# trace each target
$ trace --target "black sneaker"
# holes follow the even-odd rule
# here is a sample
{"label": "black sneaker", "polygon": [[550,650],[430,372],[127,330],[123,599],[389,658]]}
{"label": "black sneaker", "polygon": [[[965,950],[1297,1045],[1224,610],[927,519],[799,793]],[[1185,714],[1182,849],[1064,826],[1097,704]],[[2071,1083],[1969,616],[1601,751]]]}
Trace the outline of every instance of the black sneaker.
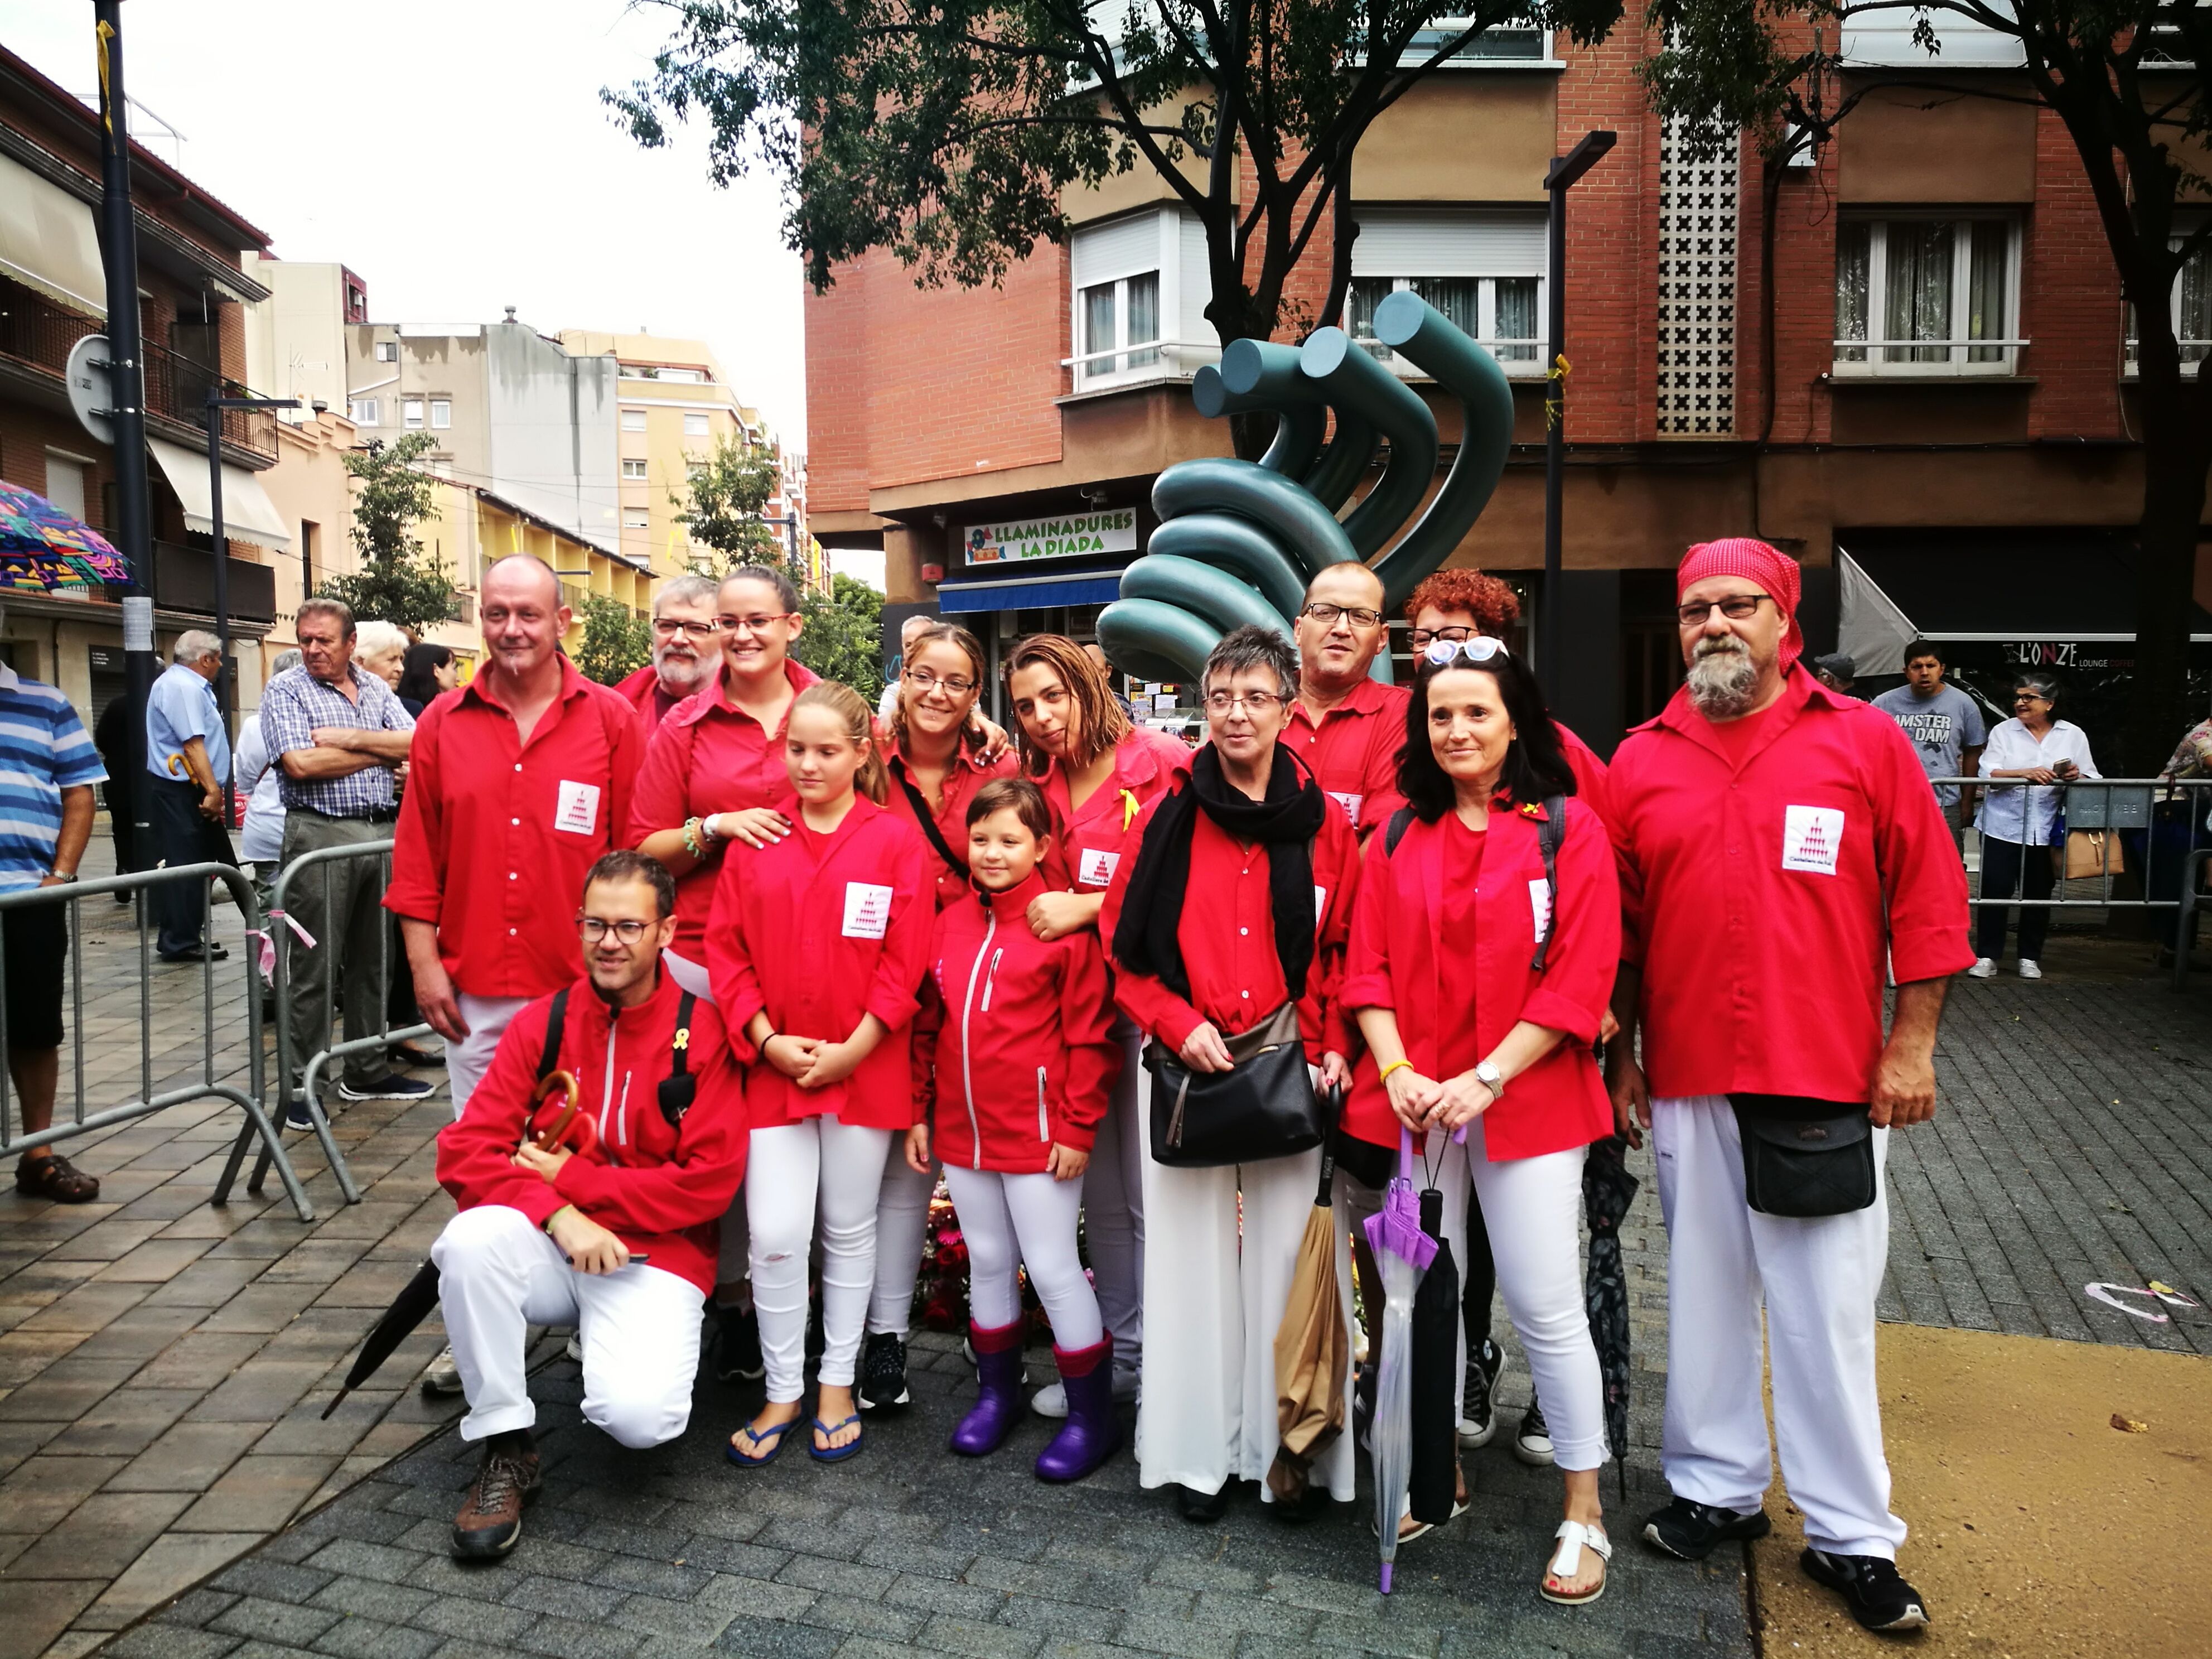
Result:
{"label": "black sneaker", "polygon": [[1645,1541],[1665,1553],[1686,1561],[1703,1561],[1723,1541],[1755,1540],[1769,1534],[1771,1523],[1762,1509],[1747,1515],[1676,1497],[1664,1508],[1648,1516],[1641,1531]]}
{"label": "black sneaker", "polygon": [[1178,1486],[1176,1490],[1179,1513],[1183,1520],[1194,1525],[1212,1525],[1221,1520],[1225,1514],[1228,1502],[1228,1485],[1225,1481],[1222,1488],[1213,1493],[1202,1493],[1187,1486]]}
{"label": "black sneaker", "polygon": [[1486,1338],[1479,1349],[1471,1352],[1465,1369],[1462,1407],[1457,1429],[1459,1443],[1463,1448],[1474,1449],[1487,1445],[1494,1436],[1497,1425],[1493,1395],[1494,1384],[1504,1364],[1504,1352]]}
{"label": "black sneaker", "polygon": [[314,1125],[308,1106],[303,1096],[295,1095],[286,1109],[282,1125],[284,1129],[302,1132],[313,1132]]}
{"label": "black sneaker", "polygon": [[722,1307],[716,1310],[717,1332],[714,1363],[715,1379],[720,1382],[760,1380],[764,1375],[764,1362],[761,1347],[757,1312],[751,1308]]}
{"label": "black sneaker", "polygon": [[338,1088],[339,1097],[347,1101],[387,1100],[413,1100],[426,1097],[434,1091],[434,1085],[428,1081],[403,1076],[397,1073],[387,1073],[357,1085],[341,1080]]}
{"label": "black sneaker", "polygon": [[1930,1623],[1920,1594],[1899,1577],[1892,1560],[1875,1556],[1829,1553],[1808,1547],[1801,1555],[1801,1566],[1808,1577],[1840,1594],[1856,1619],[1866,1629],[1880,1632],[1917,1630]]}
{"label": "black sneaker", "polygon": [[897,1334],[886,1332],[868,1334],[860,1363],[857,1397],[862,1410],[894,1409],[905,1407],[911,1401],[906,1377],[906,1343]]}
{"label": "black sneaker", "polygon": [[1540,1401],[1533,1401],[1515,1436],[1512,1449],[1519,1461],[1531,1467],[1548,1467],[1554,1462],[1554,1449]]}

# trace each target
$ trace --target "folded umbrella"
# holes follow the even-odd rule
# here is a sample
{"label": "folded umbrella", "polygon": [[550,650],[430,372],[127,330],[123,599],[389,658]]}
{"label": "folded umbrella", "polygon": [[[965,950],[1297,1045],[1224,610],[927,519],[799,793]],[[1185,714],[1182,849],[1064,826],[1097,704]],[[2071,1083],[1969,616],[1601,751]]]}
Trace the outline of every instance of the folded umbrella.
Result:
{"label": "folded umbrella", "polygon": [[1435,1255],[1437,1243],[1421,1228],[1419,1206],[1410,1173],[1413,1159],[1409,1132],[1401,1129],[1400,1172],[1389,1184],[1382,1209],[1364,1224],[1385,1290],[1375,1408],[1368,1440],[1375,1485],[1382,1593],[1391,1591],[1401,1516],[1405,1510],[1412,1459],[1410,1381],[1411,1316],[1421,1275]]}
{"label": "folded umbrella", "polygon": [[1583,1170],[1583,1191],[1589,1241],[1585,1291],[1586,1310],[1601,1370],[1609,1447],[1619,1462],[1622,1494],[1626,1498],[1626,1457],[1631,1367],[1631,1334],[1620,1227],[1640,1184],[1625,1168],[1625,1142],[1618,1135],[1590,1146]]}
{"label": "folded umbrella", "polygon": [[1334,1221],[1334,1123],[1342,1112],[1342,1090],[1329,1091],[1330,1130],[1324,1133],[1318,1189],[1301,1243],[1288,1300],[1274,1341],[1274,1372],[1278,1395],[1279,1447],[1266,1479],[1277,1503],[1297,1504],[1307,1496],[1313,1462],[1344,1431],[1349,1337],[1338,1279],[1337,1254],[1342,1243]]}
{"label": "folded umbrella", "polygon": [[1457,1423],[1461,1389],[1459,1349],[1461,1279],[1449,1245],[1442,1236],[1443,1194],[1432,1186],[1421,1191],[1419,1200],[1423,1231],[1436,1243],[1435,1255],[1421,1277],[1412,1309],[1410,1336],[1410,1514],[1416,1522],[1440,1525],[1452,1517],[1457,1492]]}

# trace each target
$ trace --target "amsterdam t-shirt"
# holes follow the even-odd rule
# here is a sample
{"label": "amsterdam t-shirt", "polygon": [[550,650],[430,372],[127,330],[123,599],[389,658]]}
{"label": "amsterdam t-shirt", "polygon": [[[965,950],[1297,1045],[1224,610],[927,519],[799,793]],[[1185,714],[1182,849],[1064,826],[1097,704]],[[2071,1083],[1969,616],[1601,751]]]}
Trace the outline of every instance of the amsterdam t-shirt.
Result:
{"label": "amsterdam t-shirt", "polygon": [[[1958,776],[1963,748],[1984,746],[1987,735],[1981,712],[1972,698],[1955,687],[1946,684],[1933,697],[1920,697],[1909,684],[1885,693],[1874,700],[1874,706],[1891,716],[1913,744],[1925,775],[1930,778]],[[1936,792],[1942,805],[1948,808],[1956,805],[1960,792],[1957,786],[1938,787]]]}

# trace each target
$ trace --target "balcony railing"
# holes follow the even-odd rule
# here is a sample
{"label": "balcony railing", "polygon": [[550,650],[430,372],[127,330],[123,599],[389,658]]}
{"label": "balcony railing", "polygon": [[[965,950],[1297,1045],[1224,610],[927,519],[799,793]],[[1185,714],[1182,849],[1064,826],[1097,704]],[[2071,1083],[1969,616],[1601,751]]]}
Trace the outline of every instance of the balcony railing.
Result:
{"label": "balcony railing", "polygon": [[[0,313],[0,355],[60,380],[70,351],[81,338],[101,331],[102,324],[43,303],[19,288],[10,292]],[[243,395],[243,388],[222,379],[216,369],[149,342],[143,343],[146,406],[149,416],[190,428],[203,438],[205,428],[204,400],[210,385],[222,385],[226,395]],[[271,411],[236,410],[223,411],[224,442],[274,459],[276,417]]]}
{"label": "balcony railing", "polygon": [[[158,608],[210,617],[216,614],[214,555],[210,550],[164,541],[153,542],[151,596]],[[257,562],[234,556],[229,559],[228,602],[233,620],[272,623],[276,614],[275,568]]]}

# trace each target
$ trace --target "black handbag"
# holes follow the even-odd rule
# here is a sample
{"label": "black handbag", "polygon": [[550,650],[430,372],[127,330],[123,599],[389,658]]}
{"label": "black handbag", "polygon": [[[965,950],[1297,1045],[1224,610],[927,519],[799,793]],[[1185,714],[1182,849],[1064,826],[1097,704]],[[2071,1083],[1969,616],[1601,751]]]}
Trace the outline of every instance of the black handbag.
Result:
{"label": "black handbag", "polygon": [[1877,1176],[1869,1107],[1802,1097],[1733,1093],[1729,1097],[1739,1125],[1748,1207],[1770,1215],[1803,1218],[1845,1214],[1871,1206],[1877,1194]]}
{"label": "black handbag", "polygon": [[1149,1141],[1154,1161],[1170,1167],[1219,1167],[1290,1156],[1321,1145],[1324,1129],[1322,1104],[1314,1089],[1299,1031],[1296,1003],[1286,1000],[1267,1019],[1244,1033],[1223,1039],[1235,1065],[1229,1073],[1197,1073],[1157,1038],[1146,1041],[1144,1058],[1152,1082]]}

